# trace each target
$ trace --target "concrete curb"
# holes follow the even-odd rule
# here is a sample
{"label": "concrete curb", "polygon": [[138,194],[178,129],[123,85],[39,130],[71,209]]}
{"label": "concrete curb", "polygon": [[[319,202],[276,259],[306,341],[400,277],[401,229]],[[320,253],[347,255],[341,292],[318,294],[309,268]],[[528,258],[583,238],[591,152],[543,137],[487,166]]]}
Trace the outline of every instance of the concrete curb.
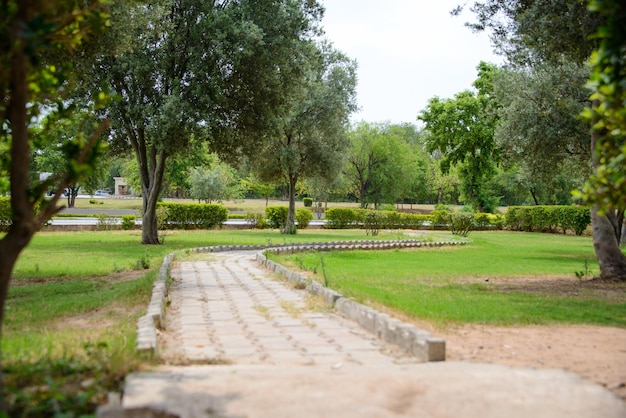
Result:
{"label": "concrete curb", "polygon": [[[379,240],[358,240],[354,241],[253,245],[233,245],[202,247],[189,250],[198,253],[206,252],[241,251],[259,250],[256,261],[270,270],[286,278],[297,286],[305,288],[309,292],[322,298],[329,306],[358,323],[365,329],[387,342],[398,346],[422,361],[445,361],[445,341],[432,337],[430,333],[405,323],[350,300],[319,283],[310,281],[306,276],[288,269],[281,265],[268,260],[264,253],[268,251],[291,254],[307,251],[385,250],[398,248],[433,247],[451,245],[462,245],[466,242],[425,242],[414,240],[383,241]],[[158,352],[157,329],[163,329],[165,314],[165,300],[168,294],[168,280],[174,253],[165,256],[153,288],[146,315],[139,318],[137,324],[137,351],[156,356]]]}
{"label": "concrete curb", "polygon": [[310,250],[327,251],[366,249],[378,250],[385,249],[417,247],[426,247],[465,244],[461,242],[446,242],[426,243],[409,240],[407,241],[391,241],[362,244],[352,242],[291,246],[269,249],[257,254],[257,262],[276,274],[284,277],[290,282],[297,286],[306,288],[310,293],[320,296],[326,303],[345,316],[356,322],[363,328],[386,342],[394,345],[423,362],[438,361],[445,361],[445,340],[433,337],[430,333],[351,300],[317,282],[313,282],[304,275],[290,270],[283,266],[267,259],[265,252],[270,251],[277,253],[293,253]]}
{"label": "concrete curb", "polygon": [[174,254],[167,254],[164,258],[155,282],[154,283],[150,302],[146,314],[138,319],[137,326],[137,336],[136,347],[137,351],[156,355],[158,351],[157,329],[163,329],[165,312],[165,302],[168,292],[168,285],[167,280],[169,276]]}

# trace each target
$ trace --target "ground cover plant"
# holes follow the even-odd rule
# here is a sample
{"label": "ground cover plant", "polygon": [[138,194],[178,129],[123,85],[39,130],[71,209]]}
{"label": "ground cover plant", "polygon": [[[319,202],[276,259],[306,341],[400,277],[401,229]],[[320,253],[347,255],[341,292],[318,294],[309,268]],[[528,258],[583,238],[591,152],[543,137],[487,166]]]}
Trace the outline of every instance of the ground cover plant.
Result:
{"label": "ground cover plant", "polygon": [[[504,232],[473,232],[469,245],[438,248],[426,248],[372,252],[357,251],[269,256],[274,260],[294,267],[316,272],[315,277],[346,296],[368,304],[385,307],[415,320],[426,320],[442,326],[453,324],[474,323],[495,325],[560,324],[593,324],[626,327],[626,284],[591,280],[599,272],[590,237]],[[323,260],[324,270],[319,268]]]}

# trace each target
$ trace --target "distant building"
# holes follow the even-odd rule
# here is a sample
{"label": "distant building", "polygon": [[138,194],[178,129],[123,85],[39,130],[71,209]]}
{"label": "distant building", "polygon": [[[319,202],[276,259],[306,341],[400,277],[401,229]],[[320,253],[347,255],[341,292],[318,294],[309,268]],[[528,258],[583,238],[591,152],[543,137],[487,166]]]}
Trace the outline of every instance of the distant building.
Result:
{"label": "distant building", "polygon": [[122,177],[114,177],[115,185],[114,191],[114,195],[119,196],[127,195],[129,193],[129,189],[126,183],[126,179]]}

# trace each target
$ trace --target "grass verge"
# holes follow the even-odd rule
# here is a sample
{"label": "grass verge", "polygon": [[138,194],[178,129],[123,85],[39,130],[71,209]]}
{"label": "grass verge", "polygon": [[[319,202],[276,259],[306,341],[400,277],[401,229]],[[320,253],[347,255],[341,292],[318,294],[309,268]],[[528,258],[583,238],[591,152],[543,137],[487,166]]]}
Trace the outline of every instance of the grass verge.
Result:
{"label": "grass verge", "polygon": [[273,260],[294,267],[314,272],[317,279],[346,296],[364,303],[385,307],[415,320],[426,320],[442,326],[470,323],[497,325],[556,324],[590,324],[626,327],[626,284],[602,282],[590,279],[599,272],[590,237],[496,232],[483,232],[471,234],[472,243],[467,246],[369,252],[358,251],[270,256]]}

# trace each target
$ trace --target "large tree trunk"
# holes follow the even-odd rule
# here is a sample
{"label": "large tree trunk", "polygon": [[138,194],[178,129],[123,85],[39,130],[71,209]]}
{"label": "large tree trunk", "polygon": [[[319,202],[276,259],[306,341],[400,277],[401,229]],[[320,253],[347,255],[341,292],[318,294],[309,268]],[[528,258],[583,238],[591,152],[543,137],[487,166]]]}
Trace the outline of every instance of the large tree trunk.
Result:
{"label": "large tree trunk", "polygon": [[600,276],[604,278],[626,280],[626,257],[622,252],[619,246],[619,242],[615,233],[614,226],[607,215],[598,215],[598,209],[595,205],[591,210],[593,233],[593,243],[600,268]]}
{"label": "large tree trunk", "polygon": [[289,204],[288,215],[283,234],[296,234],[295,219],[295,195],[297,179],[297,175],[289,175]]}
{"label": "large tree trunk", "polygon": [[163,150],[158,152],[152,146],[145,170],[140,165],[140,170],[145,173],[141,177],[142,181],[143,203],[142,232],[142,244],[147,244],[151,245],[160,244],[158,233],[158,222],[156,209],[162,185],[166,159],[167,155]]}
{"label": "large tree trunk", "polygon": [[[615,212],[611,212],[612,208],[604,208],[607,215],[600,215],[598,212],[598,207],[594,206],[591,210],[591,214],[593,233],[593,243],[600,268],[600,276],[604,278],[617,279],[626,281],[626,257],[622,252],[620,248],[619,238],[621,232],[611,217],[615,217]],[[596,151],[597,142],[600,134],[595,129],[591,135],[591,147],[593,166],[595,170],[599,167],[598,154]],[[595,100],[592,106],[596,107],[600,104]]]}

